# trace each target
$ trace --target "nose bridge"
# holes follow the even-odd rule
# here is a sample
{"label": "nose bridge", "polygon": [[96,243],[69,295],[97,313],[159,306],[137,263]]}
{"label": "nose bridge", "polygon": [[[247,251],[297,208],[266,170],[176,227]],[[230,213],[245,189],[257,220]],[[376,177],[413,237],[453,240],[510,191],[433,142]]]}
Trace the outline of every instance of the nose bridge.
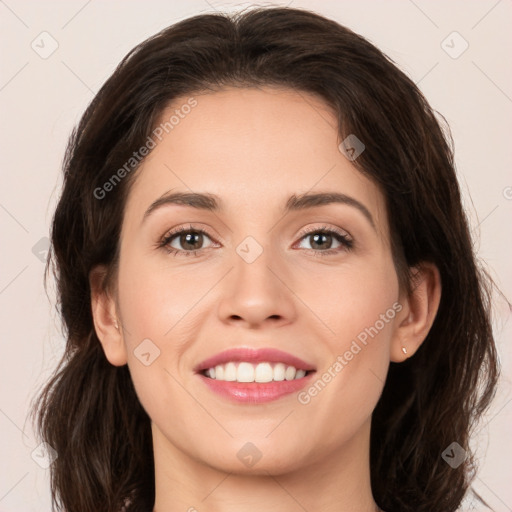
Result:
{"label": "nose bridge", "polygon": [[228,289],[223,294],[219,308],[219,313],[224,320],[234,318],[245,321],[251,324],[257,324],[269,318],[278,319],[283,322],[290,321],[295,315],[294,310],[293,295],[282,281],[284,276],[280,277],[282,266],[279,261],[278,249],[270,246],[271,237],[262,234],[259,238],[265,238],[266,244],[265,246],[253,236],[246,236],[235,248],[232,261],[234,267],[231,273]]}
{"label": "nose bridge", "polygon": [[[254,236],[248,236],[237,245],[235,249],[236,255],[234,258],[234,264],[235,292],[239,292],[249,298],[252,296],[254,301],[260,300],[264,298],[267,303],[271,298],[282,296],[282,284],[278,283],[275,275],[275,271],[272,266],[278,267],[278,258],[276,258],[276,248],[271,247],[270,236],[265,239],[266,244],[262,245]],[[260,241],[263,236],[259,236]]]}

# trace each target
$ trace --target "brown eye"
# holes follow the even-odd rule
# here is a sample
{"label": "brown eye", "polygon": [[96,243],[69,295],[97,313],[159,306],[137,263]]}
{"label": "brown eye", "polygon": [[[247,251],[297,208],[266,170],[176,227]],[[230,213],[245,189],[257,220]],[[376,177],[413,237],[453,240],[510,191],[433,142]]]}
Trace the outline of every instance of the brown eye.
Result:
{"label": "brown eye", "polygon": [[202,248],[203,238],[203,234],[199,232],[188,232],[183,234],[179,234],[176,239],[184,250],[196,250]]}
{"label": "brown eye", "polygon": [[317,234],[308,235],[311,247],[314,249],[330,249],[333,244],[334,238],[331,234],[321,233],[315,233]]}
{"label": "brown eye", "polygon": [[[346,234],[329,229],[322,228],[324,229],[317,229],[307,232],[302,238],[299,247],[308,250],[312,250],[317,252],[330,254],[338,252],[344,248],[350,250],[353,246],[353,240]],[[308,243],[310,247],[303,247],[304,241]]]}
{"label": "brown eye", "polygon": [[198,229],[188,228],[180,228],[166,235],[161,241],[160,246],[172,253],[188,256],[211,246],[213,244],[205,245],[206,240],[212,241],[211,239],[205,231]]}

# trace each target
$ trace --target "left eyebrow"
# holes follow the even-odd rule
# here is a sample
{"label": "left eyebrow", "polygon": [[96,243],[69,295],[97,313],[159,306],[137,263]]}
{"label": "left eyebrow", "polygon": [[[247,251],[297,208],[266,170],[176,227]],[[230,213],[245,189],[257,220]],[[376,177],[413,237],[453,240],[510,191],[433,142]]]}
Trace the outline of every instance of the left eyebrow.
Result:
{"label": "left eyebrow", "polygon": [[[318,193],[306,193],[298,196],[294,194],[288,199],[284,207],[284,213],[322,206],[335,203],[348,205],[355,208],[361,212],[376,231],[375,223],[371,214],[366,206],[354,198],[345,194],[334,192],[320,192]],[[184,192],[174,192],[168,191],[153,202],[145,212],[142,221],[148,217],[157,209],[165,205],[175,204],[182,205],[202,210],[217,212],[222,209],[222,200],[214,194],[206,193]]]}
{"label": "left eyebrow", "polygon": [[357,209],[364,215],[375,231],[376,227],[373,218],[368,208],[359,201],[352,197],[345,194],[334,192],[322,192],[320,193],[306,193],[299,196],[295,195],[290,196],[286,204],[285,209],[286,212],[321,206],[335,203],[348,205]]}

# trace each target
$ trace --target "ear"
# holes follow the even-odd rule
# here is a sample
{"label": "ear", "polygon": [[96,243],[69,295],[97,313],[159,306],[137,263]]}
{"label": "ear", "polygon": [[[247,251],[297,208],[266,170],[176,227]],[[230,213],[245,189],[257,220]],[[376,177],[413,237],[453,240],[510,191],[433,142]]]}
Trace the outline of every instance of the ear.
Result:
{"label": "ear", "polygon": [[[412,291],[409,296],[404,295],[399,302],[403,306],[396,318],[396,329],[392,341],[390,359],[394,362],[401,362],[415,354],[425,339],[433,323],[438,310],[441,296],[441,282],[439,270],[433,263],[424,262],[413,269]],[[406,354],[402,349],[405,348]]]}
{"label": "ear", "polygon": [[109,294],[104,285],[105,278],[107,274],[107,268],[103,265],[99,265],[89,272],[89,280],[91,292],[91,305],[94,325],[96,333],[102,345],[106,357],[111,364],[115,366],[121,366],[127,363],[127,356],[122,331],[122,326],[117,313],[115,300]]}

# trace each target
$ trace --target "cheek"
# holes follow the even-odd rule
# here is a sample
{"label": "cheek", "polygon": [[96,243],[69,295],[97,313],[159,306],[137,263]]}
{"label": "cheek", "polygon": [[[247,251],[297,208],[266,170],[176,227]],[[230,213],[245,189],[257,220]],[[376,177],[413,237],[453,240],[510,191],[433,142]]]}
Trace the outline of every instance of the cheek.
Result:
{"label": "cheek", "polygon": [[[317,376],[320,381],[316,388],[321,391],[323,404],[327,409],[345,407],[351,411],[356,411],[363,417],[370,414],[380,395],[385,381],[389,363],[390,344],[393,334],[397,315],[402,308],[398,301],[399,293],[398,279],[392,261],[382,257],[363,267],[347,269],[343,273],[335,274],[324,288],[323,298],[315,303],[322,319],[331,331],[324,339],[330,356]],[[304,401],[308,401],[308,396],[304,396]],[[313,396],[317,391],[311,389]],[[330,391],[324,392],[324,387]]]}
{"label": "cheek", "polygon": [[175,336],[180,331],[182,326],[181,322],[190,313],[201,298],[215,284],[217,277],[210,272],[197,272],[186,266],[178,270],[170,265],[166,264],[166,258],[150,261],[132,253],[121,263],[119,273],[119,303],[124,322],[130,335],[130,342],[135,343],[140,339],[148,337],[163,341]]}
{"label": "cheek", "polygon": [[330,338],[331,349],[337,353],[348,349],[352,340],[357,339],[364,343],[366,333],[370,330],[375,339],[389,338],[394,319],[397,311],[393,307],[399,296],[399,289],[398,280],[392,260],[383,253],[371,258],[355,260],[350,264],[322,276],[318,275],[304,291],[310,297],[310,301],[318,315],[330,329]]}
{"label": "cheek", "polygon": [[177,367],[188,341],[183,330],[188,314],[201,295],[200,290],[190,282],[190,275],[183,272],[172,272],[161,264],[151,263],[150,258],[139,255],[134,251],[127,250],[125,259],[121,259],[118,280],[118,299],[124,327],[124,340],[127,352],[130,374],[140,402],[153,420],[163,424],[172,422],[167,413],[186,405],[186,395],[178,383],[180,379]]}
{"label": "cheek", "polygon": [[204,267],[204,271],[199,272],[186,265],[178,269],[164,257],[157,260],[138,254],[133,250],[126,252],[126,256],[120,263],[118,282],[118,297],[124,328],[124,339],[130,372],[140,399],[147,410],[154,411],[176,407],[183,397],[179,386],[173,377],[179,378],[184,367],[186,372],[190,372],[190,360],[185,357],[189,348],[193,344],[200,326],[198,313],[207,301],[200,301],[209,290],[213,288],[218,280],[217,274]]}

